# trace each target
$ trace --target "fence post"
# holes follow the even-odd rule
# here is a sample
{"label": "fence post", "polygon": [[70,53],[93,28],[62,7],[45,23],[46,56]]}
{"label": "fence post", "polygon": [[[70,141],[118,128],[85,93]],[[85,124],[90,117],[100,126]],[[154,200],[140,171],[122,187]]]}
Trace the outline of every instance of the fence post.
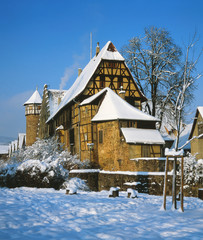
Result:
{"label": "fence post", "polygon": [[165,211],[166,209],[166,195],[167,183],[167,179],[168,165],[168,155],[166,158],[165,166],[165,170],[164,185],[164,193],[163,191],[164,198],[163,207]]}

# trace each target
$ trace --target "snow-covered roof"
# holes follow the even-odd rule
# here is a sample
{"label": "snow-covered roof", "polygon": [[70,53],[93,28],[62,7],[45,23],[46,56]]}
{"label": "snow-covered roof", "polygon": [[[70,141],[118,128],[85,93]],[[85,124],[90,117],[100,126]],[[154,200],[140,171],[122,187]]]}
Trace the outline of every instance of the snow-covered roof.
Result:
{"label": "snow-covered roof", "polygon": [[33,104],[41,104],[42,103],[42,99],[37,89],[32,95],[24,104],[24,105]]}
{"label": "snow-covered roof", "polygon": [[197,107],[198,110],[201,116],[203,117],[203,106],[201,106]]}
{"label": "snow-covered roof", "polygon": [[49,103],[49,107],[50,115],[52,115],[56,110],[59,105],[58,103],[58,99],[61,98],[61,102],[62,101],[67,91],[68,90],[61,90],[49,89],[48,92]]}
{"label": "snow-covered roof", "polygon": [[109,40],[99,53],[98,55],[93,57],[83,70],[74,83],[71,87],[67,92],[62,101],[54,113],[51,114],[47,121],[48,122],[64,107],[84,91],[89,81],[94,73],[101,62],[103,60],[109,60],[124,61],[125,60],[110,41]]}
{"label": "snow-covered roof", "polygon": [[121,130],[127,143],[142,144],[165,144],[165,142],[162,137],[159,131],[155,129],[149,129],[131,128],[121,128]]}
{"label": "snow-covered roof", "polygon": [[83,101],[80,105],[84,105],[89,104],[98,98],[103,94],[105,94],[105,96],[100,106],[98,111],[94,117],[93,116],[92,121],[106,121],[119,119],[128,120],[133,120],[154,121],[159,121],[159,119],[145,113],[134,107],[124,100],[114,92],[114,91],[107,87],[101,91],[94,95]]}

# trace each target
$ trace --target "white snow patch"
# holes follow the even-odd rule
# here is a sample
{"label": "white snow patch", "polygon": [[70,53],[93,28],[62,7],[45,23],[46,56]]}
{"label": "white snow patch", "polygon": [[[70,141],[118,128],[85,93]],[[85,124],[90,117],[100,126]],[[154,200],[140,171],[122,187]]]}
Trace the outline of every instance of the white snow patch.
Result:
{"label": "white snow patch", "polygon": [[136,198],[138,196],[138,192],[136,190],[129,188],[127,189],[127,193],[130,193],[130,197],[132,198]]}
{"label": "white snow patch", "polygon": [[124,185],[133,186],[141,185],[141,182],[128,182],[124,183]]}
{"label": "white snow patch", "polygon": [[203,211],[203,201],[197,198],[187,197],[184,198],[184,213],[177,211],[171,211],[171,197],[167,197],[166,211],[159,211],[161,204],[162,206],[163,196],[155,196],[139,193],[139,198],[133,199],[127,197],[125,192],[120,192],[119,198],[108,198],[108,191],[96,192],[83,192],[79,191],[77,195],[66,195],[64,190],[58,191],[51,189],[21,188],[12,189],[2,188],[0,192],[0,205],[1,209],[0,220],[0,239],[49,239],[53,240],[58,239],[109,239],[113,240],[124,239],[128,240],[135,239],[201,239],[203,235],[202,221]]}
{"label": "white snow patch", "polygon": [[165,151],[165,155],[168,156],[182,156],[184,152],[183,149],[179,150],[180,151],[175,151],[175,149],[170,149],[166,148]]}

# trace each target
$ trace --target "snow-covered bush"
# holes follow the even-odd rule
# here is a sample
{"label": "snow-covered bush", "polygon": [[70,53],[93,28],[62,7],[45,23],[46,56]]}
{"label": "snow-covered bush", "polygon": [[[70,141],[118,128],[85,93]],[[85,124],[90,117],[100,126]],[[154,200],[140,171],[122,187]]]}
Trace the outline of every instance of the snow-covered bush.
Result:
{"label": "snow-covered bush", "polygon": [[38,140],[31,146],[26,147],[25,150],[21,150],[15,153],[7,163],[0,167],[0,185],[12,187],[26,186],[33,187],[48,187],[59,188],[68,177],[68,170],[88,167],[88,161],[82,162],[78,159],[76,155],[72,156],[69,151],[63,150],[61,146],[55,138],[49,138],[51,139]]}
{"label": "snow-covered bush", "polygon": [[190,154],[188,156],[184,158],[184,184],[192,186],[192,185],[196,185],[199,181],[200,177],[202,177],[203,175],[203,159],[197,160],[196,161],[196,157]]}

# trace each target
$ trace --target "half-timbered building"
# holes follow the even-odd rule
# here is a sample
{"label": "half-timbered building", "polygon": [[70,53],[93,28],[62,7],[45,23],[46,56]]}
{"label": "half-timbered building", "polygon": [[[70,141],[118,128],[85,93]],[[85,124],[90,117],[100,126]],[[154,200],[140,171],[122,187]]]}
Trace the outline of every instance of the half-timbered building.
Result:
{"label": "half-timbered building", "polygon": [[45,84],[39,123],[39,133],[41,138],[49,136],[58,135],[65,148],[72,152],[72,154],[77,154],[81,160],[90,159],[96,165],[104,169],[113,170],[132,170],[131,158],[142,157],[160,157],[162,148],[164,141],[156,127],[156,122],[160,120],[141,112],[141,103],[147,100],[138,87],[124,59],[111,42],[107,42],[100,52],[97,45],[96,55],[90,61],[82,71],[79,71],[79,76],[71,87],[66,91],[53,92],[55,101],[49,102],[51,92]]}

